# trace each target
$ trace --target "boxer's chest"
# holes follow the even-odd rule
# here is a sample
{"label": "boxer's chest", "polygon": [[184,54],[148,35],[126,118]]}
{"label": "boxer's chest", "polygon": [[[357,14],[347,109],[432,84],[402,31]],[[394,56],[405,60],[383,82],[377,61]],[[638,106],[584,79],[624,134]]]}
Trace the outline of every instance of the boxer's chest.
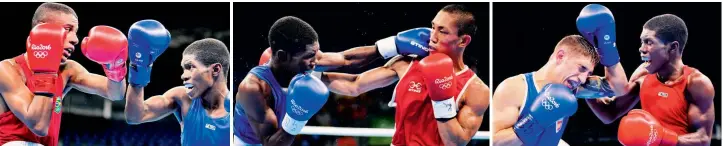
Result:
{"label": "boxer's chest", "polygon": [[678,120],[686,121],[688,106],[686,99],[685,88],[686,90],[686,81],[677,82],[672,84],[665,84],[660,82],[654,78],[646,78],[641,87],[640,92],[641,107],[655,117],[659,118],[662,123],[667,124],[675,124],[679,123]]}

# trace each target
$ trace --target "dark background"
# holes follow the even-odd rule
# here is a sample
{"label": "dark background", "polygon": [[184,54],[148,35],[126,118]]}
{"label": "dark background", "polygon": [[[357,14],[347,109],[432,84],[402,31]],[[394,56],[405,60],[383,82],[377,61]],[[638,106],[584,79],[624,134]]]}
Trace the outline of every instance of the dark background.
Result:
{"label": "dark background", "polygon": [[[74,9],[79,18],[78,39],[82,40],[88,33],[91,27],[98,25],[108,25],[116,28],[127,34],[128,29],[134,22],[145,19],[154,19],[160,21],[171,33],[173,39],[170,46],[157,60],[154,67],[151,81],[145,89],[146,99],[152,95],[159,95],[171,88],[182,84],[180,63],[183,49],[193,41],[205,38],[215,38],[221,40],[230,48],[230,3],[224,3],[63,3]],[[60,137],[60,143],[66,145],[180,145],[180,127],[174,116],[170,115],[156,122],[133,125],[126,124],[124,114],[125,100],[111,102],[101,97],[72,90],[64,99],[64,113]],[[11,58],[25,52],[24,46],[31,27],[31,21],[35,10],[42,3],[3,3],[0,7],[0,14],[3,18],[4,35],[0,36],[5,43],[0,59]],[[70,58],[82,64],[89,72],[104,75],[101,65],[89,60],[81,53],[80,45],[75,45],[76,49]]]}
{"label": "dark background", "polygon": [[[256,66],[262,51],[268,47],[268,30],[275,21],[284,16],[295,16],[307,22],[317,31],[322,52],[337,52],[359,46],[373,45],[378,40],[408,29],[419,27],[431,27],[431,21],[439,10],[450,3],[234,3],[235,23],[234,41],[237,47],[234,52],[234,85],[240,83],[250,69]],[[320,126],[393,128],[394,118],[394,108],[389,108],[386,103],[390,102],[394,84],[384,88],[374,90],[355,98],[332,95],[325,107],[310,120],[308,125]],[[474,12],[478,29],[465,53],[465,62],[485,82],[489,81],[488,29],[489,11],[488,3],[463,3]],[[360,145],[387,145],[391,142],[391,138],[364,138],[313,136],[304,135],[296,138],[295,145],[322,145],[341,144],[352,141]],[[342,70],[341,72],[359,73],[382,65],[387,61],[380,59],[361,69]],[[480,130],[489,131],[488,116],[486,115]],[[474,140],[469,145],[488,145],[488,140]]]}
{"label": "dark background", "polygon": [[[537,70],[546,63],[557,42],[565,36],[578,33],[576,28],[575,21],[581,9],[589,3],[493,3],[493,67],[493,81],[495,86],[508,77]],[[685,64],[696,68],[709,77],[716,89],[715,107],[716,111],[716,120],[714,128],[714,138],[712,145],[720,145],[720,126],[721,58],[721,3],[601,3],[612,11],[615,17],[618,49],[621,58],[621,62],[628,76],[632,74],[635,68],[641,63],[638,50],[640,43],[639,37],[644,23],[651,18],[658,15],[668,13],[674,14],[682,18],[687,24],[689,36],[684,53],[683,60]],[[620,145],[617,139],[617,134],[619,119],[610,125],[604,125],[590,110],[586,103],[582,100],[578,100],[578,109],[576,114],[571,117],[562,139],[572,145]],[[604,68],[597,64],[594,75],[604,75]],[[639,103],[636,108],[640,108]]]}

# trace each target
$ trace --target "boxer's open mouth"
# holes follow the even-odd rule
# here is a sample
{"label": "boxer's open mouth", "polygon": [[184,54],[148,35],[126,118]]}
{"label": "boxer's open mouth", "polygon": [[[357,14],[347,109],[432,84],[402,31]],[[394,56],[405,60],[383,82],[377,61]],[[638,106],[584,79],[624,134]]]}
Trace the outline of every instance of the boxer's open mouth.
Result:
{"label": "boxer's open mouth", "polygon": [[191,89],[193,88],[193,85],[189,83],[184,83],[184,87],[185,87],[190,90]]}
{"label": "boxer's open mouth", "polygon": [[643,65],[646,67],[650,65],[651,61],[649,57],[650,56],[641,56],[641,60],[643,61]]}
{"label": "boxer's open mouth", "polygon": [[580,84],[579,82],[572,80],[567,80],[566,84],[568,87],[569,88],[572,90],[576,89]]}

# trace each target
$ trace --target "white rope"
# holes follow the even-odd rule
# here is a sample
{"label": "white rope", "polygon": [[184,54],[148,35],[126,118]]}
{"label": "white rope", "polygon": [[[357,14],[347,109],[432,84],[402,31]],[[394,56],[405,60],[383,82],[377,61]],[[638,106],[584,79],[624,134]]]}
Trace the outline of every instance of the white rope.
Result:
{"label": "white rope", "polygon": [[[317,135],[340,136],[344,136],[367,137],[392,137],[396,129],[380,128],[358,128],[336,127],[314,126],[305,126],[299,134],[312,135]],[[490,132],[486,131],[477,131],[475,135],[471,139],[489,139]]]}

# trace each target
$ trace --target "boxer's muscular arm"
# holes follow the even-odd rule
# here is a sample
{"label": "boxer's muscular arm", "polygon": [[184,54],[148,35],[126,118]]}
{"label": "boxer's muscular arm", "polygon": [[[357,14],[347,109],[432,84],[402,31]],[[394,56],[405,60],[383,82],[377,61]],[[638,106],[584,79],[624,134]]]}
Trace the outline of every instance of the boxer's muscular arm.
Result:
{"label": "boxer's muscular arm", "polygon": [[393,59],[391,64],[380,67],[378,67],[360,74],[351,74],[339,73],[323,72],[321,80],[329,87],[330,91],[335,93],[350,96],[356,96],[374,89],[385,87],[390,85],[397,81],[403,74],[405,74],[410,62],[405,60],[395,60]]}
{"label": "boxer's muscular arm", "polygon": [[636,105],[640,101],[639,94],[640,86],[642,83],[644,78],[648,73],[642,64],[634,72],[631,76],[630,80],[625,86],[626,93],[623,95],[610,98],[586,99],[586,102],[593,112],[603,123],[608,124],[613,122],[624,115]]}
{"label": "boxer's muscular arm", "polygon": [[20,75],[13,66],[10,60],[7,60],[0,62],[0,94],[11,111],[20,120],[36,135],[43,136],[47,135],[48,128],[53,106],[53,102],[52,98],[43,96],[35,96],[25,85]]}
{"label": "boxer's muscular arm", "polygon": [[624,70],[621,64],[618,62],[616,65],[605,67],[605,78],[606,78],[609,85],[610,85],[614,92],[616,96],[619,96],[627,94],[630,90],[631,89],[627,88],[628,80]]}
{"label": "boxer's muscular arm", "polygon": [[172,113],[175,109],[179,107],[178,103],[179,98],[187,96],[186,93],[186,88],[181,86],[172,88],[161,95],[153,96],[144,101],[143,99],[144,95],[144,89],[141,87],[130,87],[127,93],[125,112],[126,120],[127,124],[137,124],[156,121],[165,117]]}
{"label": "boxer's muscular arm", "polygon": [[513,129],[513,125],[517,122],[520,110],[527,88],[524,84],[523,77],[519,75],[517,76],[508,78],[499,84],[496,90],[493,94],[492,105],[493,110],[491,110],[493,117],[492,116],[493,130],[493,145],[515,146],[519,146],[523,145],[522,141],[518,138]]}
{"label": "boxer's muscular arm", "polygon": [[357,47],[346,50],[342,52],[338,52],[322,53],[321,57],[318,59],[316,68],[322,67],[320,68],[326,68],[323,70],[330,70],[340,68],[358,68],[367,65],[373,61],[377,59],[381,58],[381,56],[378,52],[376,46],[364,46],[360,47]]}
{"label": "boxer's muscular arm", "polygon": [[489,96],[490,94],[489,87],[482,82],[479,78],[476,77],[471,79],[472,80],[469,84],[463,96],[457,98],[464,98],[463,103],[456,118],[444,122],[440,121],[437,121],[439,133],[443,142],[447,145],[467,145],[482,124],[484,112],[486,111],[489,105]]}
{"label": "boxer's muscular arm", "polygon": [[715,119],[715,110],[713,101],[715,94],[715,90],[709,78],[699,72],[691,74],[687,89],[691,96],[687,99],[690,99],[688,111],[688,117],[691,128],[696,130],[695,132],[679,136],[678,141],[679,146],[704,146],[710,145],[711,141],[713,127]]}
{"label": "boxer's muscular arm", "polygon": [[113,101],[122,100],[125,95],[124,93],[126,89],[125,79],[120,82],[116,82],[111,80],[104,76],[88,72],[83,66],[76,62],[68,59],[66,68],[70,74],[70,86],[83,92],[97,95],[101,96]]}
{"label": "boxer's muscular arm", "polygon": [[264,96],[262,88],[263,85],[261,80],[250,74],[239,84],[236,98],[238,105],[243,109],[252,128],[259,137],[264,145],[285,145],[283,146],[291,145],[295,136],[286,132],[278,125],[276,116],[271,108],[267,106]]}

